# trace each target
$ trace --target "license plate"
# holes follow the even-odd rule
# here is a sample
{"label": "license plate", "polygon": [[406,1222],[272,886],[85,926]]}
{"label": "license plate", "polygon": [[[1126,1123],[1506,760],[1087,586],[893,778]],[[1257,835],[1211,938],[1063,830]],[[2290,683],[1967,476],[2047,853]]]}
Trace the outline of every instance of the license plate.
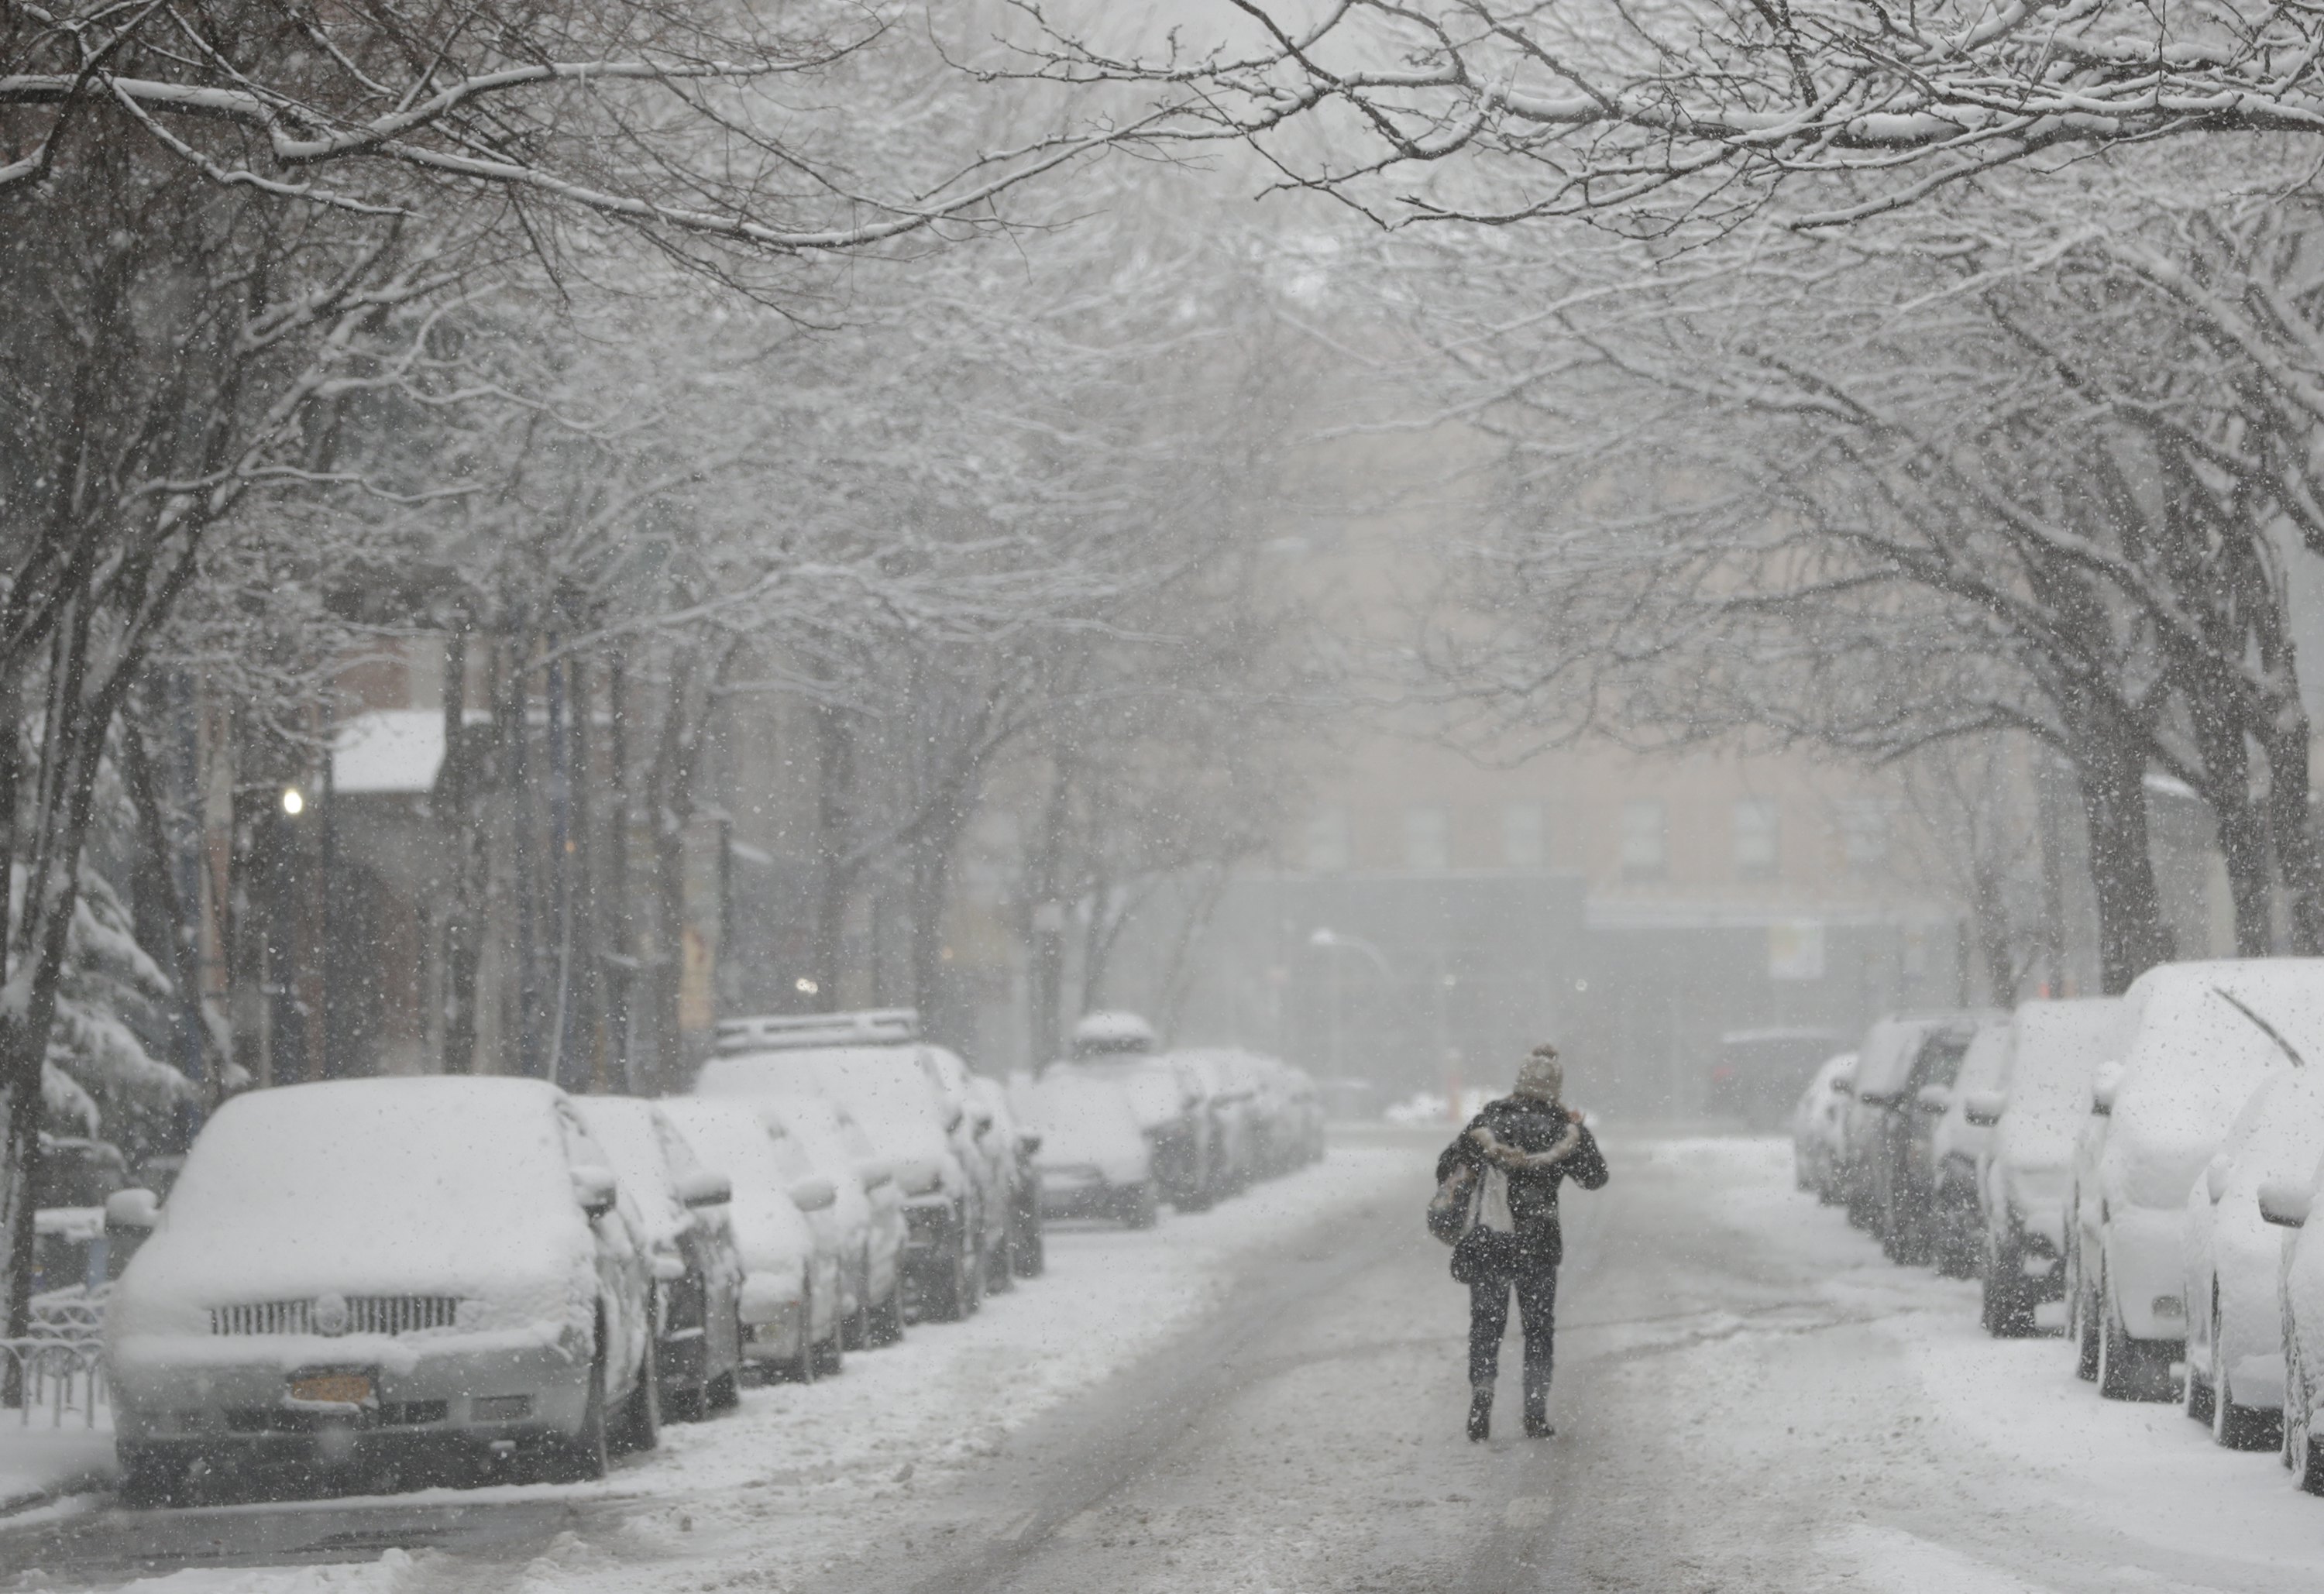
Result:
{"label": "license plate", "polygon": [[331,1373],[297,1376],[290,1381],[290,1396],[294,1401],[355,1405],[366,1405],[373,1396],[372,1378],[364,1374]]}

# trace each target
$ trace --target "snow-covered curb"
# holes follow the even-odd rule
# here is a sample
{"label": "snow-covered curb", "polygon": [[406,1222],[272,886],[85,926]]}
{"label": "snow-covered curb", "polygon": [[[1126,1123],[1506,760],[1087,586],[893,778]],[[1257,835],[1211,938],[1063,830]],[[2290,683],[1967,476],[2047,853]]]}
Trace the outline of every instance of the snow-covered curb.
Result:
{"label": "snow-covered curb", "polygon": [[47,1425],[44,1414],[34,1412],[32,1424],[19,1425],[17,1411],[0,1411],[0,1518],[11,1518],[78,1493],[108,1488],[115,1473],[113,1439],[109,1425],[92,1430],[76,1422],[64,1428]]}
{"label": "snow-covered curb", "polygon": [[[849,1356],[844,1375],[815,1385],[746,1390],[740,1412],[712,1423],[667,1427],[662,1448],[596,1485],[555,1489],[522,1486],[396,1497],[399,1504],[563,1497],[580,1506],[627,1504],[618,1553],[591,1537],[603,1516],[562,1537],[516,1581],[524,1589],[653,1591],[703,1588],[706,1573],[749,1573],[752,1587],[775,1588],[844,1563],[853,1550],[927,1521],[951,1481],[1002,1450],[1014,1431],[1190,1327],[1234,1284],[1238,1264],[1339,1214],[1417,1166],[1408,1148],[1340,1146],[1325,1161],[1200,1214],[1168,1216],[1150,1232],[1074,1225],[1051,1230],[1047,1275],[994,1298],[967,1324],[916,1326],[897,1348]],[[392,1551],[373,1562],[341,1567],[186,1571],[130,1586],[198,1594],[412,1594],[439,1586],[440,1554]]]}

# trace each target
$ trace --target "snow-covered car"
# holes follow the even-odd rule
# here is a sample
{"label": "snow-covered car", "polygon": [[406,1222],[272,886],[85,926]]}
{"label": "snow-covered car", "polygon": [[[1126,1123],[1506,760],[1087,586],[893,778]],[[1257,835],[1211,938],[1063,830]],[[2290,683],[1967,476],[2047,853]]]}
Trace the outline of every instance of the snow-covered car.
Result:
{"label": "snow-covered car", "polygon": [[1005,1215],[1012,1175],[1012,1149],[994,1134],[995,1120],[991,1105],[975,1087],[976,1076],[959,1055],[944,1046],[923,1045],[919,1054],[953,1123],[953,1138],[963,1166],[970,1170],[976,1187],[976,1228],[979,1256],[983,1259],[980,1289],[990,1290],[997,1272],[1014,1279],[1005,1259],[1010,1236]]}
{"label": "snow-covered car", "polygon": [[1043,1212],[1051,1218],[1108,1218],[1131,1228],[1151,1228],[1157,1220],[1159,1193],[1154,1176],[1151,1149],[1121,1085],[1068,1067],[1050,1069],[1023,1092],[1026,1115],[1042,1138],[1035,1156]]}
{"label": "snow-covered car", "polygon": [[2324,1074],[2305,1066],[2273,1073],[2256,1088],[2189,1193],[2184,1235],[2184,1295],[2189,1304],[2182,1400],[2188,1415],[2209,1424],[2216,1442],[2236,1449],[2268,1449],[2278,1442],[2285,1395],[2284,1326],[2281,1297],[2283,1230],[2266,1222],[2258,1208],[2261,1185],[2304,1183],[2324,1157]]}
{"label": "snow-covered car", "polygon": [[391,1457],[439,1458],[455,1451],[532,1460],[550,1477],[603,1476],[610,1445],[650,1446],[656,1438],[649,1256],[621,1206],[615,1174],[564,1093],[545,1083],[509,1078],[410,1077],[317,1083],[253,1092],[226,1101],[200,1133],[165,1207],[142,1188],[116,1193],[107,1202],[108,1223],[152,1231],[115,1285],[107,1313],[106,1356],[124,1490],[133,1499],[171,1501],[197,1460],[230,1477],[278,1460],[313,1467]]}
{"label": "snow-covered car", "polygon": [[2261,1217],[2282,1235],[2278,1299],[2282,1321],[2283,1394],[2280,1422],[2282,1457],[2299,1489],[2324,1496],[2324,1221],[2316,1221],[2324,1209],[2324,1159],[2302,1177],[2261,1181],[2255,1195]]}
{"label": "snow-covered car", "polygon": [[1969,1098],[2003,1090],[2008,1078],[2015,1032],[2009,1018],[1997,1015],[1978,1025],[1950,1085],[1923,1087],[1920,1104],[1925,1124],[1925,1143],[1916,1140],[1914,1155],[1925,1160],[1931,1258],[1943,1276],[1966,1278],[1977,1276],[1983,1254],[1983,1216],[1979,1202],[1978,1173],[1991,1131],[1991,1119],[1983,1113],[1972,1118],[1966,1110]]}
{"label": "snow-covered car", "polygon": [[[970,1076],[970,1092],[981,1123],[980,1144],[998,1173],[997,1205],[990,1211],[988,1224],[999,1238],[988,1249],[988,1294],[1012,1289],[1017,1278],[1039,1271],[1041,1242],[1037,1176],[1032,1168],[1024,1129],[1019,1123],[1004,1086],[999,1082],[981,1074]],[[1035,1256],[1029,1270],[1023,1254],[1029,1246]]]}
{"label": "snow-covered car", "polygon": [[1187,1083],[1188,1091],[1199,1098],[1198,1118],[1204,1130],[1210,1199],[1216,1201],[1248,1189],[1258,1175],[1257,1134],[1252,1090],[1225,1049],[1198,1048],[1170,1053],[1169,1061]]}
{"label": "snow-covered car", "polygon": [[978,1182],[962,1161],[954,1135],[964,1110],[941,1098],[922,1059],[915,1014],[897,1009],[827,1015],[780,1016],[733,1020],[721,1027],[721,1054],[702,1064],[695,1090],[705,1096],[807,1093],[823,1095],[847,1107],[889,1163],[902,1198],[907,1226],[905,1267],[908,1295],[919,1318],[954,1321],[974,1313],[983,1295],[979,1241],[982,1219]]}
{"label": "snow-covered car", "polygon": [[734,1405],[743,1359],[740,1296],[744,1271],[729,1214],[732,1182],[724,1173],[702,1166],[687,1142],[654,1102],[630,1097],[582,1096],[572,1103],[604,1152],[641,1221],[656,1280],[654,1324],[658,1372],[665,1413],[688,1422]]}
{"label": "snow-covered car", "polygon": [[2095,1187],[2078,1190],[2081,1223],[2077,1318],[2102,1394],[2109,1398],[2168,1399],[2178,1392],[2171,1366],[2181,1354],[2188,1328],[2182,1272],[2188,1194],[2252,1092],[2271,1074],[2295,1066],[2299,1055],[2324,1058],[2324,959],[2253,959],[2162,965],[2140,976],[2125,994],[2126,1050],[2119,1076],[2095,1095],[2094,1110],[2109,1120],[2093,1169]]}
{"label": "snow-covered car", "polygon": [[1858,1049],[1858,1057],[1847,1105],[1842,1110],[1840,1140],[1840,1182],[1849,1220],[1858,1227],[1877,1234],[1881,1219],[1879,1183],[1882,1161],[1894,1148],[1894,1120],[1916,1059],[1929,1036],[1954,1022],[1954,1014],[1927,1013],[1884,1016],[1870,1026]]}
{"label": "snow-covered car", "polygon": [[[1159,1195],[1184,1212],[1208,1208],[1222,1191],[1211,1166],[1214,1139],[1203,1118],[1204,1100],[1201,1080],[1171,1057],[1123,1053],[1051,1064],[1046,1073],[1076,1077],[1113,1087],[1127,1103],[1148,1146]],[[1258,1140],[1253,1137],[1253,1162],[1258,1158]]]}
{"label": "snow-covered car", "polygon": [[1857,1056],[1855,1052],[1842,1052],[1829,1058],[1821,1065],[1794,1108],[1792,1122],[1795,1184],[1800,1190],[1813,1192],[1823,1203],[1832,1204],[1843,1198],[1840,1185],[1840,1136]]}
{"label": "snow-covered car", "polygon": [[842,1352],[843,1288],[838,1245],[817,1232],[816,1214],[827,1215],[837,1197],[832,1183],[809,1169],[795,1147],[786,1156],[781,1136],[757,1105],[746,1100],[671,1098],[659,1106],[702,1165],[724,1174],[732,1184],[731,1221],[745,1273],[739,1298],[746,1362],[803,1383],[839,1368]]}
{"label": "snow-covered car", "polygon": [[833,1209],[844,1240],[844,1344],[849,1350],[892,1342],[903,1330],[902,1212],[891,1173],[844,1108],[824,1097],[797,1093],[752,1099],[770,1117],[816,1172],[831,1181],[837,1194]]}
{"label": "snow-covered car", "polygon": [[2064,1297],[2070,1228],[2068,1214],[2077,1133],[2089,1115],[2091,1081],[2099,1065],[2120,1055],[2121,1002],[2112,998],[2027,1000],[2014,1012],[2006,1075],[2001,1083],[1961,1092],[1964,1115],[1992,1124],[1978,1166],[1978,1197],[1982,1223],[1981,1316],[1986,1331],[2000,1338],[2034,1333],[2037,1305]]}

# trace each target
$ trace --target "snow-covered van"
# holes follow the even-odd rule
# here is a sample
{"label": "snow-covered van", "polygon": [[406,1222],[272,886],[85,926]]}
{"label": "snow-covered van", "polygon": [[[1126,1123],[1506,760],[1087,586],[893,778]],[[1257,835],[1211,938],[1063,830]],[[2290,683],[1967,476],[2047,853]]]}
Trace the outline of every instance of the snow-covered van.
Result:
{"label": "snow-covered van", "polygon": [[107,1221],[152,1230],[116,1285],[106,1317],[106,1356],[125,1490],[158,1504],[173,1498],[197,1460],[226,1469],[278,1459],[326,1465],[385,1452],[461,1451],[535,1461],[550,1476],[602,1476],[611,1442],[650,1445],[658,1421],[649,1340],[650,1261],[607,1163],[562,1092],[545,1083],[505,1078],[423,1077],[327,1082],[251,1092],[227,1102],[199,1134],[165,1206],[140,1189],[115,1193]]}
{"label": "snow-covered van", "polygon": [[2255,959],[2162,965],[2140,976],[2123,997],[2128,1037],[2119,1075],[2099,1102],[2110,1122],[2093,1169],[2096,1189],[2082,1188],[2081,1327],[2097,1340],[2096,1371],[2102,1394],[2116,1398],[2168,1399],[2177,1390],[2170,1365],[2181,1355],[2187,1327],[2182,1272],[2188,1194],[2250,1095],[2267,1077],[2306,1058],[2324,1058],[2324,959]]}

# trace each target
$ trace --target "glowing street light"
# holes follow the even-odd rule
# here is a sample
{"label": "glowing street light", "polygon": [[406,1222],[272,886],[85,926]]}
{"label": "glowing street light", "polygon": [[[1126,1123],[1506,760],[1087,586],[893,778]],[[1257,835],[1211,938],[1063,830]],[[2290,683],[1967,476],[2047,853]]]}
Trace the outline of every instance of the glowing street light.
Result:
{"label": "glowing street light", "polygon": [[281,800],[282,810],[289,816],[295,817],[302,814],[305,805],[305,799],[302,794],[295,786],[283,789]]}

